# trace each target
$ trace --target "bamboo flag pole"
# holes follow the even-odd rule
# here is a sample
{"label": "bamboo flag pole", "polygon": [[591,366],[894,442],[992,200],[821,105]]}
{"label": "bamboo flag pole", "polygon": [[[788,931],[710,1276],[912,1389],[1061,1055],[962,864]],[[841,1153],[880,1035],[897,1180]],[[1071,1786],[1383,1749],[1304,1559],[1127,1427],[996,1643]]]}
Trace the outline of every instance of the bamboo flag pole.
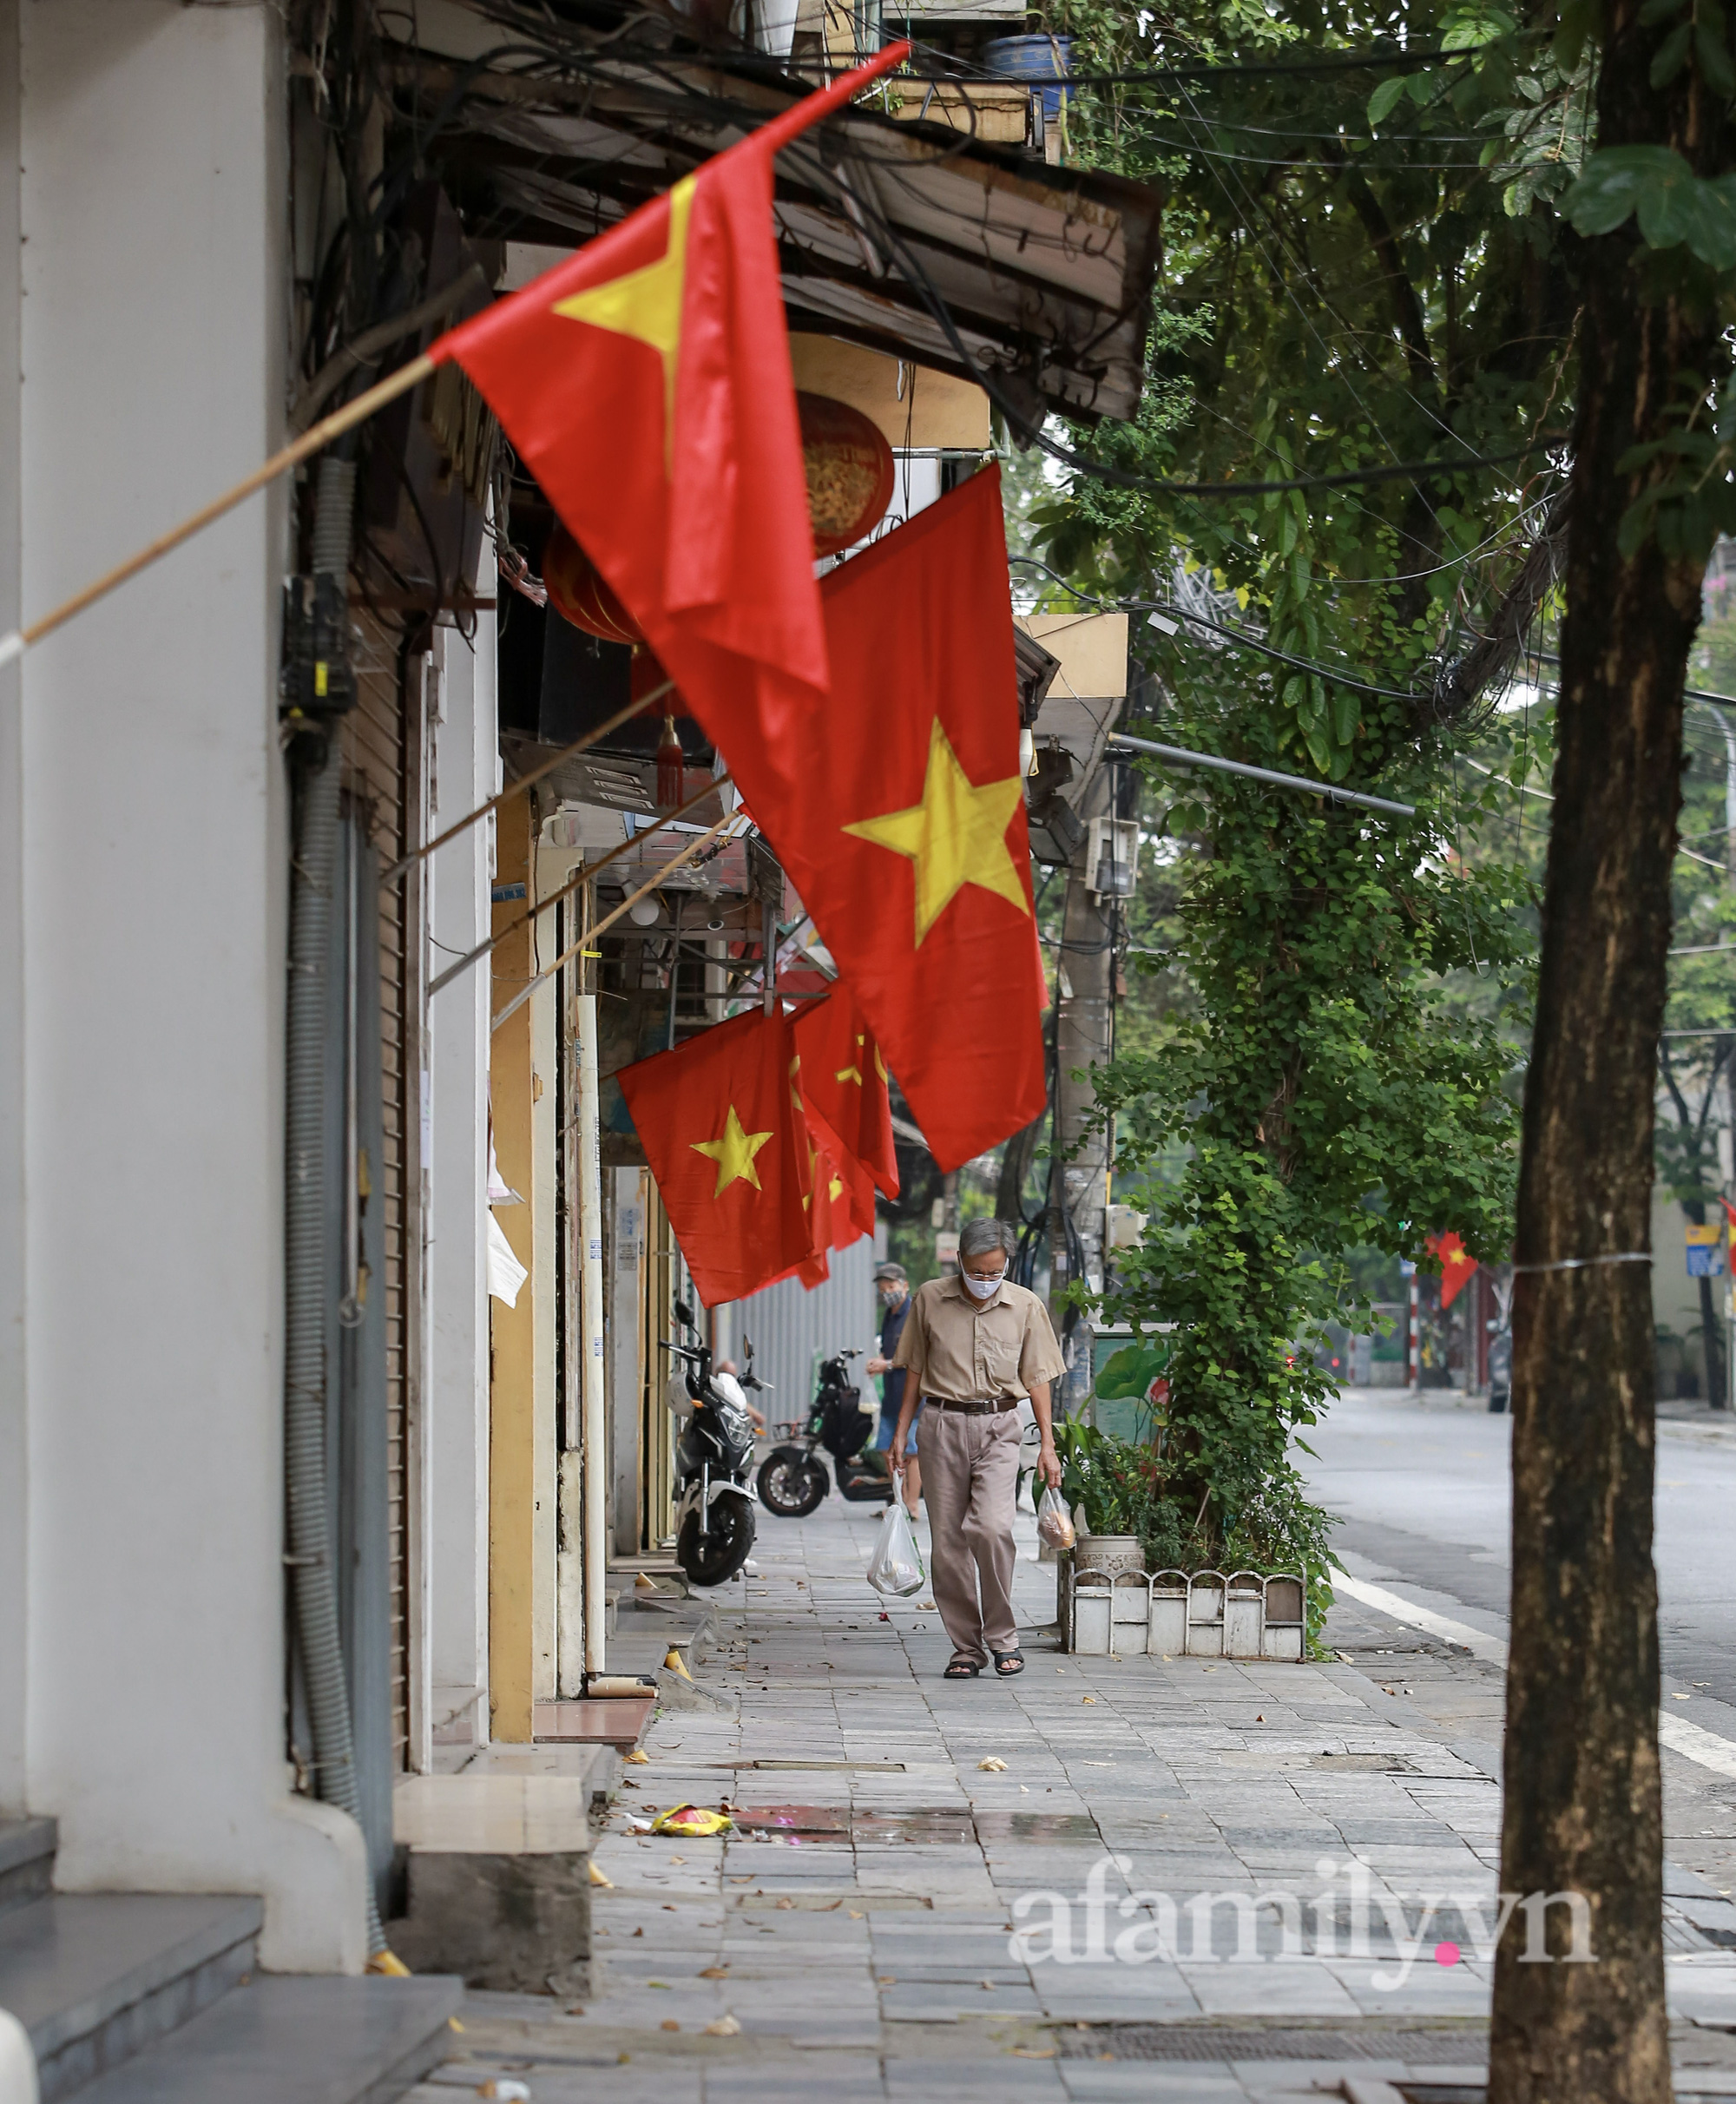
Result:
{"label": "bamboo flag pole", "polygon": [[538,984],[547,980],[609,928],[636,903],[661,886],[676,870],[689,861],[740,814],[726,814],[596,924],[585,931],[577,941],[527,983],[506,1006],[492,1017],[490,1030],[498,1029],[530,996]]}
{"label": "bamboo flag pole", "polygon": [[[315,424],[227,491],[34,622],[0,637],[0,668],[162,556],[168,554],[253,494],[372,416],[374,412],[420,383],[436,370],[434,358],[424,352]],[[860,89],[902,62],[911,48],[906,40],[884,46],[875,56],[818,93],[802,97],[728,152],[757,140],[760,148],[774,153],[816,122],[847,103]]]}
{"label": "bamboo flag pole", "polygon": [[372,416],[375,411],[418,384],[436,370],[433,360],[425,353],[410,361],[313,426],[233,487],[34,622],[0,639],[1,667],[168,553],[174,550],[252,495]]}
{"label": "bamboo flag pole", "polygon": [[[243,502],[430,376],[436,369],[433,358],[424,353],[411,360],[313,426],[222,495],[34,622],[0,638],[0,668]],[[502,791],[497,796],[387,870],[380,882],[389,884],[414,865],[674,690],[674,682],[667,680]]]}
{"label": "bamboo flag pole", "polygon": [[730,773],[707,779],[703,788],[647,828],[578,870],[566,884],[537,902],[536,905],[441,971],[429,984],[430,997],[537,916],[562,899],[607,866],[623,857],[661,829],[675,822],[733,780]]}

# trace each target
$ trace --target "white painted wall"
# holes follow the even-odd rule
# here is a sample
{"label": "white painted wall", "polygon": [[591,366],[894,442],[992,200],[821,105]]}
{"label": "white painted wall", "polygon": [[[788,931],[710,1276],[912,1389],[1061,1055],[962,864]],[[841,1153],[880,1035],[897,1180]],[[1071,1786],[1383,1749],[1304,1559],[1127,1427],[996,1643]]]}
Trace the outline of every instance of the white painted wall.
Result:
{"label": "white painted wall", "polygon": [[[23,1013],[23,980],[22,754],[19,674],[16,666],[0,672],[0,1814],[22,1811],[26,1801],[25,1716],[28,1583],[27,1442],[25,1369]],[[19,549],[18,431],[19,270],[18,0],[0,0],[0,462],[7,464],[0,477],[0,634],[18,625]]]}
{"label": "white painted wall", "polygon": [[[436,1745],[485,1745],[488,1735],[488,1528],[489,1328],[483,1226],[486,1184],[490,973],[485,961],[433,995],[430,1009],[432,1166],[429,1222],[432,1344],[428,1377],[431,1479],[430,1566],[433,1736]],[[441,832],[494,794],[496,752],[495,615],[479,614],[473,646],[450,626],[437,628],[444,708],[434,744],[432,827]],[[436,975],[490,934],[490,830],[478,825],[431,857],[431,969]]]}
{"label": "white painted wall", "polygon": [[[30,655],[23,666],[23,898],[29,1436],[29,1806],[60,1818],[62,1886],[259,1892],[267,1902],[262,1962],[286,1969],[357,1969],[364,1957],[362,1837],[344,1814],[290,1796],[284,1753],[281,1202],[286,832],[274,681],[285,511],[283,495],[250,503]],[[23,604],[39,613],[256,464],[283,437],[284,181],[280,21],[270,3],[187,8],[175,0],[22,0],[23,292],[22,418]],[[0,970],[8,952],[4,881],[0,878]]]}

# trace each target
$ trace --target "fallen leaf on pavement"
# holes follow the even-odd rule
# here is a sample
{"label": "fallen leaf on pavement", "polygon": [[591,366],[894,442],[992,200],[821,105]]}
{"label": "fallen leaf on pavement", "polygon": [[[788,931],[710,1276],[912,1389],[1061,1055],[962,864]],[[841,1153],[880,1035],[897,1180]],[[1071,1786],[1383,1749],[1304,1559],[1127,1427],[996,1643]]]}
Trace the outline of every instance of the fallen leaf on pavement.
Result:
{"label": "fallen leaf on pavement", "polygon": [[864,1919],[864,1914],[861,1910],[849,1910],[849,1917],[852,1919]]}
{"label": "fallen leaf on pavement", "polygon": [[1006,1771],[1007,1765],[1005,1761],[996,1757],[990,1756],[981,1759],[977,1765],[980,1771],[998,1772]]}
{"label": "fallen leaf on pavement", "polygon": [[706,1979],[722,1979],[729,1976],[729,1968],[726,1966],[716,1966],[702,1969],[697,1976]]}
{"label": "fallen leaf on pavement", "polygon": [[1088,1695],[1081,1699],[1083,1705],[1095,1705],[1096,1699]]}
{"label": "fallen leaf on pavement", "polygon": [[877,1983],[882,1986],[890,1986],[897,1983],[896,1976],[885,1976],[878,1977]]}
{"label": "fallen leaf on pavement", "polygon": [[704,2034],[715,2036],[732,2036],[739,2035],[742,2029],[740,2022],[733,2014],[727,2013],[704,2027]]}
{"label": "fallen leaf on pavement", "polygon": [[663,2020],[660,2028],[665,2031],[671,2032],[679,2032],[681,2028],[680,2021],[673,2019]]}
{"label": "fallen leaf on pavement", "polygon": [[650,1757],[641,1749],[635,1748],[624,1756],[625,1762],[629,1765],[647,1765]]}
{"label": "fallen leaf on pavement", "polygon": [[595,1862],[592,1861],[589,1867],[589,1882],[592,1886],[603,1889],[614,1889],[612,1882]]}

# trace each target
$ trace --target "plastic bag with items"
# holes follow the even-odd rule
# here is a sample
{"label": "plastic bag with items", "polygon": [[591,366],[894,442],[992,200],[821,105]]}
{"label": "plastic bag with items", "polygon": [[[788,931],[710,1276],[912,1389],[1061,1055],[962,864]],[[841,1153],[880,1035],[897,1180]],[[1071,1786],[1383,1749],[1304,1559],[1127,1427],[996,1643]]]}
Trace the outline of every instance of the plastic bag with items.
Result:
{"label": "plastic bag with items", "polygon": [[903,1503],[895,1496],[886,1511],[867,1568],[868,1583],[882,1595],[901,1597],[917,1594],[925,1584],[923,1563],[910,1519]]}
{"label": "plastic bag with items", "polygon": [[1073,1522],[1065,1501],[1058,1490],[1050,1487],[1045,1489],[1037,1511],[1037,1531],[1040,1538],[1047,1546],[1057,1550],[1069,1549],[1075,1546],[1075,1535]]}

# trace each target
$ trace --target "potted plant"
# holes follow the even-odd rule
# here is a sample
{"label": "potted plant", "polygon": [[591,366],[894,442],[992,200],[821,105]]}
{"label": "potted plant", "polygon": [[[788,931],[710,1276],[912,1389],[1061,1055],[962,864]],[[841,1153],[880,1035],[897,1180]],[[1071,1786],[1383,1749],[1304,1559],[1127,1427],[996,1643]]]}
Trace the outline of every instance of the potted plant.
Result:
{"label": "potted plant", "polygon": [[1083,1525],[1073,1553],[1075,1572],[1096,1571],[1114,1575],[1125,1571],[1161,1568],[1180,1552],[1180,1531],[1174,1510],[1163,1496],[1162,1463],[1154,1447],[1130,1441],[1076,1420],[1067,1420],[1056,1429],[1056,1448],[1062,1464],[1062,1492]]}

